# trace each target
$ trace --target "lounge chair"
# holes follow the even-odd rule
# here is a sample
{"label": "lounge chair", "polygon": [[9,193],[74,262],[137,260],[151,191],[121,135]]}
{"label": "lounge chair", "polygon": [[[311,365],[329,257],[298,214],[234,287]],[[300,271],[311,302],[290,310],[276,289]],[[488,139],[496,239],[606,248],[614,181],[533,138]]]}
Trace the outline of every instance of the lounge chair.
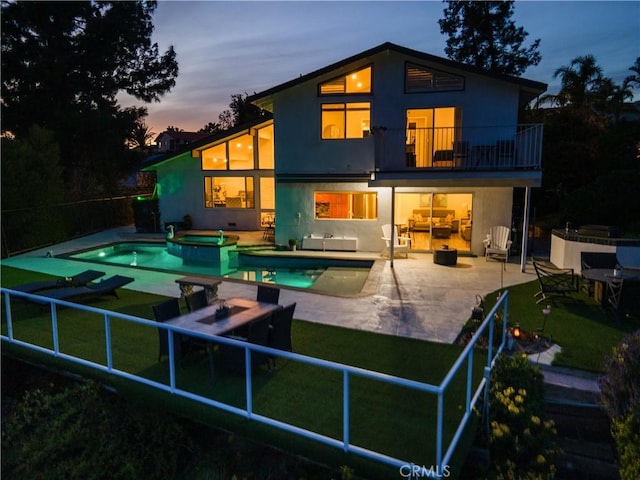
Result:
{"label": "lounge chair", "polygon": [[540,287],[540,291],[534,295],[538,304],[548,299],[550,295],[557,295],[566,296],[567,293],[574,293],[578,292],[577,276],[574,274],[574,270],[570,268],[559,268],[549,262],[545,262],[533,260],[533,265],[537,275]]}
{"label": "lounge chair", "polygon": [[496,226],[491,228],[489,233],[483,242],[485,247],[485,259],[488,260],[490,258],[495,259],[500,261],[504,261],[504,268],[506,268],[506,264],[509,259],[509,252],[512,242],[510,239],[510,229],[505,226]]}
{"label": "lounge chair", "polygon": [[77,287],[83,286],[90,282],[99,278],[105,275],[105,272],[101,272],[93,270],[87,270],[76,275],[69,277],[62,277],[51,280],[32,282],[10,287],[11,289],[27,293],[34,293],[49,290],[62,288]]}
{"label": "lounge chair", "polygon": [[133,278],[119,275],[115,275],[100,282],[83,286],[75,287],[62,288],[43,292],[41,295],[48,298],[52,298],[61,300],[65,300],[113,294],[118,298],[117,289],[134,281]]}
{"label": "lounge chair", "polygon": [[[399,236],[397,227],[389,224],[385,224],[381,226],[383,233],[382,240],[384,240],[386,245],[385,250],[391,256],[391,242],[393,242],[394,257],[397,254],[404,254],[407,259],[408,257],[408,250],[411,244],[411,237],[403,237]],[[393,232],[393,238],[392,235],[392,230]]]}

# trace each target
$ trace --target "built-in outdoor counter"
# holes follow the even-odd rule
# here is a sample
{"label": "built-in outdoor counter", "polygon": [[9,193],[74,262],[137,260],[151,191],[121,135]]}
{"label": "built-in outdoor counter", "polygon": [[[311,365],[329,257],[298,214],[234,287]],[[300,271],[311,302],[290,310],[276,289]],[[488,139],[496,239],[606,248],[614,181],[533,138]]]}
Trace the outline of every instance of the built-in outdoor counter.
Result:
{"label": "built-in outdoor counter", "polygon": [[581,271],[581,252],[602,252],[615,253],[619,262],[624,266],[631,266],[640,267],[640,238],[614,238],[582,234],[576,230],[569,230],[556,229],[552,230],[551,242],[550,259],[552,263],[561,268],[573,268],[577,274]]}
{"label": "built-in outdoor counter", "polygon": [[306,250],[337,251],[357,251],[357,245],[358,241],[357,237],[329,237],[311,234],[311,235],[303,238],[302,243],[302,248]]}

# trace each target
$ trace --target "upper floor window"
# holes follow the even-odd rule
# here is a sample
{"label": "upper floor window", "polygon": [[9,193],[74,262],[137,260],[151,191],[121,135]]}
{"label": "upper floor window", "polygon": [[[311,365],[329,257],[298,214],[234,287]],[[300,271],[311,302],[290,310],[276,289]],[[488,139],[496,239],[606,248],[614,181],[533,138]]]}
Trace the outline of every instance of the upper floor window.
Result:
{"label": "upper floor window", "polygon": [[258,169],[274,169],[274,128],[273,124],[266,127],[259,129],[257,133],[258,141]]}
{"label": "upper floor window", "polygon": [[369,136],[370,126],[370,102],[355,102],[353,103],[322,104],[322,139],[362,138]]}
{"label": "upper floor window", "polygon": [[257,169],[274,169],[274,130],[272,124],[262,128],[252,130],[248,133],[237,136],[201,151],[201,164],[203,170],[255,170],[257,161]]}
{"label": "upper floor window", "polygon": [[405,73],[405,88],[407,93],[442,91],[464,90],[464,77],[439,71],[419,65],[407,63]]}
{"label": "upper floor window", "polygon": [[249,134],[245,134],[202,151],[202,166],[203,170],[250,170],[254,169],[253,137]]}
{"label": "upper floor window", "polygon": [[371,74],[372,68],[370,66],[363,69],[355,71],[320,84],[320,95],[337,95],[348,94],[371,93]]}

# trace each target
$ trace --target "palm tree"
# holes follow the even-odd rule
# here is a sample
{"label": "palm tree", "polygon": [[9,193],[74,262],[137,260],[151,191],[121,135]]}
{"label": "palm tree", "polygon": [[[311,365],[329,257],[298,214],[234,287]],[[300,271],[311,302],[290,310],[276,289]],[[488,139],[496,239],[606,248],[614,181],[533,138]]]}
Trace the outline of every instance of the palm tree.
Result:
{"label": "palm tree", "polygon": [[128,141],[129,148],[134,149],[138,149],[142,151],[142,152],[146,152],[150,143],[150,140],[155,137],[155,133],[151,131],[151,128],[147,126],[143,119],[137,119],[135,126],[131,132]]}
{"label": "palm tree", "polygon": [[568,66],[563,66],[557,69],[554,73],[553,78],[561,77],[561,88],[557,95],[548,97],[561,107],[572,106],[578,109],[588,108],[592,105],[594,100],[600,95],[603,82],[602,69],[597,64],[594,55],[586,55],[574,58]]}
{"label": "palm tree", "polygon": [[640,57],[637,57],[635,63],[628,69],[635,73],[628,76],[624,79],[624,87],[628,86],[633,88],[633,86],[640,87]]}

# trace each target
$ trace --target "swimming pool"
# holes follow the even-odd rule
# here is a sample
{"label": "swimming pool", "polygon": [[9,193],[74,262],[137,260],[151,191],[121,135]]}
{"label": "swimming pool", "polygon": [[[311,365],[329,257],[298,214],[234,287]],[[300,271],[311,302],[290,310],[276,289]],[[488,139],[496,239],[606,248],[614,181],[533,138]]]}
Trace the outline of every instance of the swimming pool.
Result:
{"label": "swimming pool", "polygon": [[69,254],[64,257],[82,261],[103,264],[121,265],[144,269],[179,273],[212,275],[235,280],[268,283],[283,286],[307,289],[331,294],[352,295],[359,293],[367,280],[374,261],[333,259],[329,258],[279,257],[255,254],[239,251],[230,252],[229,260],[219,265],[205,265],[187,261],[168,253],[166,245],[161,243],[120,242],[93,249]]}

